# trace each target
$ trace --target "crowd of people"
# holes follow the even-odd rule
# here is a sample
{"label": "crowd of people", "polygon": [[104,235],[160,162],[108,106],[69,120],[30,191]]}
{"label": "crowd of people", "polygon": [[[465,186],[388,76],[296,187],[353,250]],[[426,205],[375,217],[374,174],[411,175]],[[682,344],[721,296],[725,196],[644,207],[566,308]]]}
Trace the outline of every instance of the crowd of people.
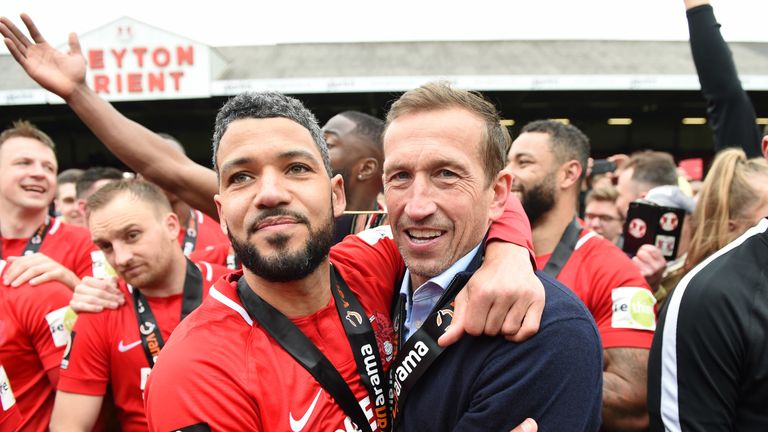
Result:
{"label": "crowd of people", "polygon": [[575,126],[548,119],[529,122],[514,139],[500,121],[498,109],[479,94],[436,81],[403,93],[382,120],[358,111],[343,111],[321,126],[300,100],[272,92],[241,94],[227,101],[215,117],[211,169],[191,161],[178,141],[126,118],[85,84],[85,62],[74,34],[66,54],[49,46],[29,16],[21,15],[29,36],[6,18],[0,18],[0,30],[14,59],[41,86],[63,98],[100,141],[134,172],[107,167],[59,170],[53,139],[23,119],[0,134],[0,431],[237,431],[244,430],[428,431],[653,431],[768,430],[765,333],[768,329],[768,219],[768,128],[763,135],[707,0],[685,0],[694,57],[715,137],[716,155],[699,191],[693,188],[671,154],[650,150],[593,161],[588,137]]}

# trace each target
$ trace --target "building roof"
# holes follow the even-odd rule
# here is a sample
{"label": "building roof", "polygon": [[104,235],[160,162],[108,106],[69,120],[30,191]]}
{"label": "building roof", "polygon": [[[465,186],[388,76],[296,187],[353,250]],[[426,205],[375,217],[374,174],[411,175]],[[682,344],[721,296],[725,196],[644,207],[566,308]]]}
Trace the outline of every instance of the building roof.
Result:
{"label": "building roof", "polygon": [[[211,86],[212,95],[233,94],[243,90],[268,88],[293,93],[307,93],[405,90],[426,81],[441,77],[454,80],[463,85],[481,90],[578,90],[591,89],[616,90],[647,89],[691,90],[699,88],[688,42],[630,41],[549,41],[468,41],[288,44],[262,46],[217,47],[212,49],[224,60],[224,65],[214,67]],[[768,90],[768,43],[729,43],[745,88],[749,90]],[[1,55],[0,60],[0,93],[39,90],[9,55]]]}

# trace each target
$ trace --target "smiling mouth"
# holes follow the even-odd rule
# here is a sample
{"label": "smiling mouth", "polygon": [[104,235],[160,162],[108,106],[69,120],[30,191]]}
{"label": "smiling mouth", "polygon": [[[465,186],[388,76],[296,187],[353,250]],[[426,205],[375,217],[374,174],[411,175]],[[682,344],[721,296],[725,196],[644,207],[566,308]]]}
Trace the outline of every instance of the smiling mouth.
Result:
{"label": "smiling mouth", "polygon": [[442,236],[443,232],[439,230],[429,229],[409,229],[405,231],[411,241],[418,243],[424,243],[433,240]]}
{"label": "smiling mouth", "polygon": [[36,186],[32,185],[33,186],[22,186],[22,189],[28,192],[45,193],[46,189],[40,186]]}

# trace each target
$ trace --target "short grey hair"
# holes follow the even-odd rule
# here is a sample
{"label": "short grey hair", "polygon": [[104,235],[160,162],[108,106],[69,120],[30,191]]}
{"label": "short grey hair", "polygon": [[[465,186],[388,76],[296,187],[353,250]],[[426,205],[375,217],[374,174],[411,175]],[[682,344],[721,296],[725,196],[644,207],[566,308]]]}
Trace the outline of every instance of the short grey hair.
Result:
{"label": "short grey hair", "polygon": [[276,92],[246,92],[238,95],[228,100],[219,111],[216,117],[215,126],[212,142],[213,159],[213,169],[218,173],[217,158],[217,151],[222,137],[231,123],[236,120],[254,118],[252,119],[285,118],[291,120],[301,125],[309,131],[322,157],[323,163],[328,175],[332,177],[330,158],[328,148],[316,118],[299,100]]}

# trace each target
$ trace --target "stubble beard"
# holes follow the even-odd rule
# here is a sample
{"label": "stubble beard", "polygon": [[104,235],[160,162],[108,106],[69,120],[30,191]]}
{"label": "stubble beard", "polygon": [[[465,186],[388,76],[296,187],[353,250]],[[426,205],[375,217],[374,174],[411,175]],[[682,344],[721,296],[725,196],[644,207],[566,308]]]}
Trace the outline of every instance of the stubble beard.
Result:
{"label": "stubble beard", "polygon": [[542,217],[553,209],[555,204],[555,187],[554,182],[546,179],[534,185],[531,189],[523,187],[521,193],[521,202],[524,210],[531,224],[536,225]]}

